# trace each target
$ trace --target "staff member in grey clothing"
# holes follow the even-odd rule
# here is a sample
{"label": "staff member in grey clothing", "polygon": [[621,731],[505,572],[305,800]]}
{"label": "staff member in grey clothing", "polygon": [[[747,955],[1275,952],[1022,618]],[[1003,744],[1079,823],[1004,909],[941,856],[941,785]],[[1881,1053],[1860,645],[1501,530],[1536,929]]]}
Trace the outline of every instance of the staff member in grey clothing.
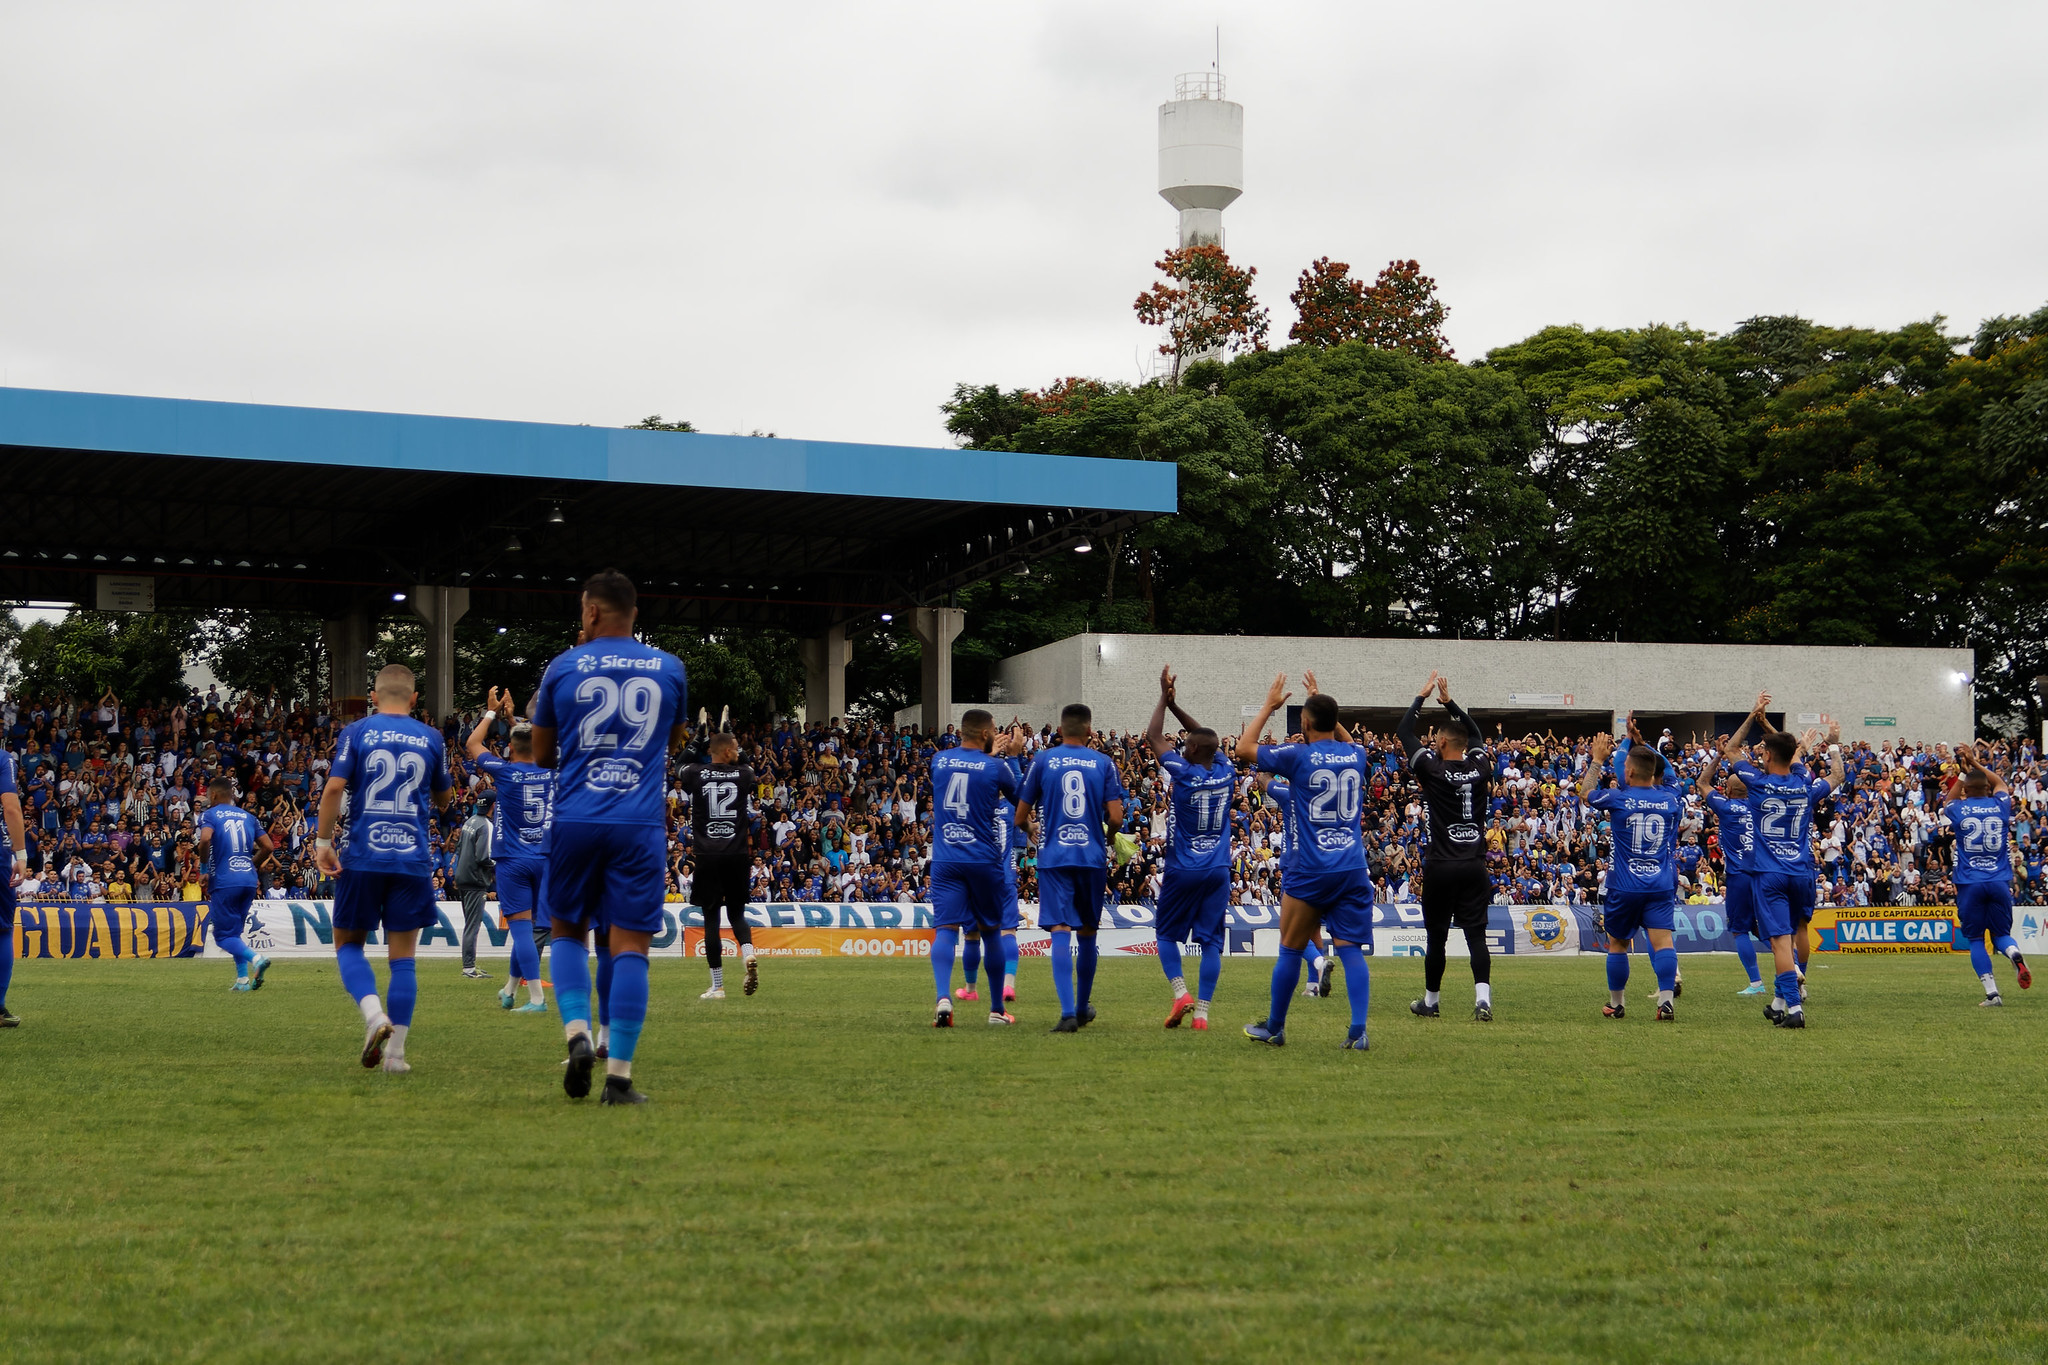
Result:
{"label": "staff member in grey clothing", "polygon": [[489,974],[476,967],[476,951],[492,869],[492,826],[489,818],[493,797],[486,793],[479,796],[461,830],[454,869],[454,883],[463,905],[464,924],[462,940],[463,976],[473,979],[489,979]]}

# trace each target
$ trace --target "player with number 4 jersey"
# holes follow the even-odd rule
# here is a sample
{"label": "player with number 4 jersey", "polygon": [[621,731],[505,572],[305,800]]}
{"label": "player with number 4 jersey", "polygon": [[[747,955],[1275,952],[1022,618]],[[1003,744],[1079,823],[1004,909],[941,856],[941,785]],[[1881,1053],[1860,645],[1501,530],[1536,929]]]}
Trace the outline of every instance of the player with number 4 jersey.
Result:
{"label": "player with number 4 jersey", "polygon": [[2010,960],[2022,990],[2031,986],[2031,973],[2012,934],[2013,910],[2010,835],[2014,815],[2012,795],[2004,779],[1984,765],[1971,745],[1961,745],[1954,752],[1962,770],[1960,798],[1950,801],[1942,811],[1955,836],[1955,878],[1961,936],[1968,942],[1972,965],[1985,991],[1984,1006],[2002,1006],[1987,945]]}
{"label": "player with number 4 jersey", "polygon": [[[1235,766],[1221,754],[1218,733],[1199,724],[1177,701],[1175,680],[1169,668],[1161,670],[1160,695],[1145,736],[1169,782],[1167,847],[1155,927],[1157,952],[1174,997],[1164,1027],[1175,1028],[1191,1014],[1193,1029],[1205,1031],[1222,964],[1230,888],[1230,828],[1237,781]],[[1198,993],[1191,997],[1183,977],[1180,944],[1192,941],[1201,949]],[[1185,749],[1175,748],[1164,734],[1165,713],[1169,708],[1187,732]]]}
{"label": "player with number 4 jersey", "polygon": [[[1018,795],[1018,783],[1002,752],[1010,737],[997,742],[991,713],[976,708],[961,717],[959,747],[939,750],[931,760],[930,773],[934,802],[931,890],[935,930],[932,965],[936,988],[934,1027],[945,1028],[953,1025],[952,971],[963,931],[979,940],[992,973],[1005,956],[1001,938],[1006,910],[1007,885],[1004,872],[1010,846],[1001,811],[1005,799]],[[991,1000],[988,1022],[993,1026],[1015,1023],[998,998]]]}

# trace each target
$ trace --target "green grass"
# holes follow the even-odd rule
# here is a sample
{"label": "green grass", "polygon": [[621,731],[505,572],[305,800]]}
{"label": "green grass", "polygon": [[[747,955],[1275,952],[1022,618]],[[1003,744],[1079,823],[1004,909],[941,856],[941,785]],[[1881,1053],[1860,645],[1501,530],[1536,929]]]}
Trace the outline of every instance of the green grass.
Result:
{"label": "green grass", "polygon": [[1409,1018],[1419,962],[1377,962],[1372,1054],[1342,1054],[1343,998],[1297,1004],[1285,1051],[1252,1047],[1237,1029],[1263,1012],[1266,962],[1230,961],[1214,1032],[1162,1031],[1165,986],[1149,962],[1105,963],[1094,1028],[1051,1038],[1047,964],[1027,963],[1022,1027],[928,1028],[929,972],[920,963],[768,962],[757,998],[701,1003],[702,968],[660,960],[638,1077],[657,1103],[629,1113],[562,1098],[554,1020],[505,1014],[448,962],[425,963],[410,1077],[364,1073],[354,1062],[361,1029],[329,963],[283,963],[260,994],[229,995],[220,963],[24,963],[9,1001],[27,1024],[0,1042],[0,1360],[715,1359],[1178,1362],[1208,1360],[2041,1360],[2048,1351],[2048,1214],[2043,1213],[2045,1001],[2011,991],[2005,1011],[1978,1010],[1968,968],[1954,960],[1848,959],[1815,972],[1812,1030],[1769,1029],[1730,960],[1692,961],[1678,1025],[1603,1021],[1600,960],[1501,962],[1496,1024],[1475,1025],[1457,959],[1442,1021]]}

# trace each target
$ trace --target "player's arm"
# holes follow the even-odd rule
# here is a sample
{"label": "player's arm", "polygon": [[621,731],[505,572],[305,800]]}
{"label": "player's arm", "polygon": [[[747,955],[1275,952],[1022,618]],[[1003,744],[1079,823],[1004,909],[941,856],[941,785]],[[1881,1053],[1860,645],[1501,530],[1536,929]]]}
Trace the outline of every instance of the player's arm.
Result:
{"label": "player's arm", "polygon": [[1833,790],[1839,792],[1846,786],[1846,774],[1845,763],[1841,751],[1839,722],[1831,722],[1828,736],[1829,774]]}
{"label": "player's arm", "polygon": [[26,873],[27,859],[25,825],[19,792],[10,790],[0,794],[0,816],[4,821],[11,851],[10,884],[17,884]]}
{"label": "player's arm", "polygon": [[1286,676],[1284,672],[1276,677],[1258,714],[1241,732],[1234,750],[1237,760],[1254,764],[1257,759],[1258,739],[1274,712],[1284,705],[1291,693],[1286,690]]}
{"label": "player's arm", "polygon": [[1694,794],[1705,800],[1713,791],[1715,778],[1724,756],[1729,752],[1739,750],[1739,730],[1738,735],[1727,740],[1722,745],[1714,749],[1706,766],[1693,786]]}
{"label": "player's arm", "polygon": [[315,862],[322,872],[332,876],[341,872],[341,866],[332,841],[347,783],[345,778],[330,775],[323,788],[318,811],[315,844]]}
{"label": "player's arm", "polygon": [[1464,709],[1450,697],[1447,678],[1439,676],[1437,680],[1437,693],[1439,702],[1444,706],[1454,721],[1464,726],[1468,736],[1468,746],[1481,748],[1485,742],[1483,731]]}
{"label": "player's arm", "polygon": [[1146,742],[1156,757],[1162,757],[1173,749],[1164,734],[1164,722],[1166,713],[1171,702],[1175,681],[1168,665],[1162,668],[1160,679],[1160,692],[1146,730]]}
{"label": "player's arm", "polygon": [[1590,798],[1598,789],[1606,768],[1609,757],[1614,745],[1613,737],[1602,731],[1593,737],[1590,746],[1590,760],[1580,780],[1579,789],[1582,798]]}
{"label": "player's arm", "polygon": [[1424,747],[1419,735],[1419,721],[1422,710],[1439,681],[1439,675],[1433,669],[1424,686],[1416,695],[1411,705],[1397,724],[1396,735],[1404,756],[1411,765],[1420,754]]}
{"label": "player's arm", "polygon": [[[1319,686],[1312,671],[1305,669],[1304,676],[1305,696],[1314,696],[1320,691]],[[1333,731],[1333,735],[1338,741],[1349,744],[1355,742],[1354,735],[1338,720]]]}

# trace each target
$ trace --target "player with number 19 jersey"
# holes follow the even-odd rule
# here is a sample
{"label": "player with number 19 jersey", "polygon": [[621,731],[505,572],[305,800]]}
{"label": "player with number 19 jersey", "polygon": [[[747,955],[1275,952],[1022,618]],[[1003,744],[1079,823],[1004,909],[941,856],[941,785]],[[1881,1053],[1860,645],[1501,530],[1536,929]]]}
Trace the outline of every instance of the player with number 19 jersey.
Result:
{"label": "player with number 19 jersey", "polygon": [[1676,844],[1686,805],[1682,789],[1661,782],[1648,786],[1627,785],[1596,790],[1586,798],[1585,805],[1606,812],[1610,817],[1612,849],[1602,916],[1608,938],[1626,944],[1639,929],[1674,929],[1677,869]]}
{"label": "player with number 19 jersey", "polygon": [[555,731],[558,765],[548,859],[548,911],[552,923],[579,926],[600,922],[631,932],[659,932],[667,882],[667,764],[673,729],[688,708],[685,666],[675,656],[626,635],[606,635],[564,652],[550,664],[533,706],[532,724]]}
{"label": "player with number 19 jersey", "polygon": [[1288,780],[1284,841],[1283,893],[1318,910],[1323,928],[1341,942],[1370,946],[1373,893],[1359,821],[1368,762],[1364,751],[1355,744],[1331,739],[1257,747],[1256,767]]}

